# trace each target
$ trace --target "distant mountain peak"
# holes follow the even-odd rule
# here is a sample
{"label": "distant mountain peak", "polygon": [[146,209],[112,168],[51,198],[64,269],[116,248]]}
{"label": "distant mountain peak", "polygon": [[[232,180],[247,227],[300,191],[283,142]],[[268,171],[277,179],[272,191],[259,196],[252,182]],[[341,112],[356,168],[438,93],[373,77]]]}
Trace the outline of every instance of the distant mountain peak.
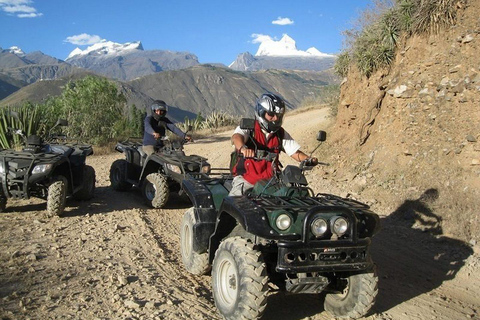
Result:
{"label": "distant mountain peak", "polygon": [[6,50],[9,51],[11,53],[12,53],[18,56],[23,57],[25,56],[25,54],[22,49],[17,46],[13,46]]}
{"label": "distant mountain peak", "polygon": [[332,55],[320,52],[319,50],[313,47],[310,48],[306,51],[299,50],[297,49],[295,40],[286,34],[284,34],[282,38],[278,41],[275,40],[269,37],[262,41],[255,56],[270,56],[274,57],[285,56],[312,57],[335,57]]}
{"label": "distant mountain peak", "polygon": [[255,57],[250,53],[246,52],[239,55],[238,56],[236,60],[229,65],[229,68],[234,68],[242,70],[248,70],[249,65],[250,65],[255,61]]}
{"label": "distant mountain peak", "polygon": [[66,60],[70,59],[76,56],[92,55],[103,56],[101,55],[110,56],[114,56],[123,54],[129,51],[138,50],[143,52],[143,47],[140,41],[132,42],[128,42],[123,44],[112,42],[113,41],[102,40],[101,42],[94,44],[90,46],[86,49],[82,50],[78,47],[72,51],[69,55]]}

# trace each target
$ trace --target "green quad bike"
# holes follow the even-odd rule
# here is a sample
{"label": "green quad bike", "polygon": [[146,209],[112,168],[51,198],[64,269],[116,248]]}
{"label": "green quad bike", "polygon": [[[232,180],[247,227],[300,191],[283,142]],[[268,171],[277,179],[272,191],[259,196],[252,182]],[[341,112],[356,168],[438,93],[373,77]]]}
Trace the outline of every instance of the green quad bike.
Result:
{"label": "green quad bike", "polygon": [[[379,230],[379,217],[365,204],[349,199],[322,193],[314,195],[302,171],[312,168],[307,160],[297,166],[288,165],[270,180],[257,183],[250,192],[242,196],[228,196],[233,176],[213,171],[209,174],[189,174],[183,182],[183,187],[193,203],[193,207],[186,211],[180,229],[180,243],[182,260],[188,272],[199,275],[206,274],[211,270],[213,297],[219,313],[226,319],[257,319],[261,317],[266,307],[269,286],[292,293],[325,294],[324,308],[334,316],[342,318],[358,318],[367,315],[374,304],[378,292],[377,285],[378,279],[369,250],[372,236]],[[257,157],[271,160],[276,156],[261,150],[256,150]],[[253,119],[243,119],[240,127],[253,130]],[[325,131],[320,131],[317,140],[324,141],[326,137]]]}
{"label": "green quad bike", "polygon": [[[66,136],[48,134],[45,139],[37,135],[26,136],[21,130],[10,129],[11,133],[19,135],[23,138],[25,144],[21,151],[6,149],[0,151],[0,212],[5,210],[8,199],[28,199],[34,197],[46,200],[47,204],[46,217],[62,216],[66,203],[66,199],[72,197],[78,200],[89,200],[94,196],[95,184],[95,170],[90,166],[86,165],[86,157],[93,154],[92,145],[69,141]],[[50,132],[56,127],[69,125],[66,120],[59,119]]]}
{"label": "green quad bike", "polygon": [[118,159],[113,162],[110,169],[110,179],[112,188],[117,191],[125,191],[129,190],[134,186],[140,188],[145,199],[148,205],[154,208],[162,208],[167,204],[169,197],[172,192],[182,193],[181,183],[187,173],[207,173],[211,170],[206,158],[196,155],[184,155],[183,146],[186,140],[178,142],[172,142],[167,138],[163,138],[164,146],[149,156],[142,149],[142,144],[139,142],[129,141],[117,142],[115,150],[125,154],[125,159]]}

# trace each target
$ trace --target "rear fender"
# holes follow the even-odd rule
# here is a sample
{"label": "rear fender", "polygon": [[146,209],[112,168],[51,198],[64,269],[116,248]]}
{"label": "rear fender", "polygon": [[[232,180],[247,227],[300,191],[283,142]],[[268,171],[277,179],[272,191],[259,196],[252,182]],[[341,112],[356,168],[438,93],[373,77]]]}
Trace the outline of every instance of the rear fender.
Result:
{"label": "rear fender", "polygon": [[137,166],[141,166],[141,156],[138,150],[136,149],[131,148],[127,148],[123,150],[125,154],[126,160],[129,164],[133,164]]}
{"label": "rear fender", "polygon": [[182,181],[182,187],[194,206],[195,224],[193,227],[193,250],[200,253],[205,252],[208,248],[209,239],[215,229],[216,216],[216,212],[212,195],[208,188],[204,184],[199,181],[191,179],[186,179]]}

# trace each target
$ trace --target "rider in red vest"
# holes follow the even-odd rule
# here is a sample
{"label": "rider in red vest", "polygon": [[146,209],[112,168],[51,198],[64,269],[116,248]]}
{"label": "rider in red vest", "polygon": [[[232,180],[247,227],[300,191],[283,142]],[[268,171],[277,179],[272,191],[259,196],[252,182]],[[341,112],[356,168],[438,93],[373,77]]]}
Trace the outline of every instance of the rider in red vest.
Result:
{"label": "rider in red vest", "polygon": [[[265,160],[256,160],[252,158],[255,156],[255,148],[258,150],[264,150],[278,154],[283,151],[296,160],[300,162],[310,158],[300,150],[300,146],[282,127],[282,123],[285,112],[285,104],[282,98],[277,95],[270,93],[265,93],[257,101],[255,107],[255,126],[253,134],[237,126],[232,137],[232,142],[238,153],[242,154],[233,170],[235,177],[232,184],[232,188],[229,195],[241,195],[247,190],[253,188],[256,182],[264,179],[268,179],[272,177],[274,173],[274,169],[278,168],[278,155],[272,166],[272,162]],[[317,158],[311,158],[312,164],[318,163]],[[248,138],[252,135],[252,139]]]}

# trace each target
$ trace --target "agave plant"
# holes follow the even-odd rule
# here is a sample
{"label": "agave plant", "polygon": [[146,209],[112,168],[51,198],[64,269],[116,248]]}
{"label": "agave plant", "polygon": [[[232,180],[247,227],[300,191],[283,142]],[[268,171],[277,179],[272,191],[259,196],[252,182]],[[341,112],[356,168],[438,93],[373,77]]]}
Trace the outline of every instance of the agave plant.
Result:
{"label": "agave plant", "polygon": [[213,111],[205,120],[202,124],[202,128],[205,129],[217,129],[221,127],[233,125],[238,122],[236,118],[230,115],[229,115],[225,112],[221,112]]}
{"label": "agave plant", "polygon": [[11,134],[11,128],[21,130],[28,136],[34,134],[41,134],[45,132],[45,124],[42,120],[41,113],[34,105],[28,103],[20,107],[5,107],[0,110],[0,146],[5,149],[12,148],[21,144],[20,136]]}

